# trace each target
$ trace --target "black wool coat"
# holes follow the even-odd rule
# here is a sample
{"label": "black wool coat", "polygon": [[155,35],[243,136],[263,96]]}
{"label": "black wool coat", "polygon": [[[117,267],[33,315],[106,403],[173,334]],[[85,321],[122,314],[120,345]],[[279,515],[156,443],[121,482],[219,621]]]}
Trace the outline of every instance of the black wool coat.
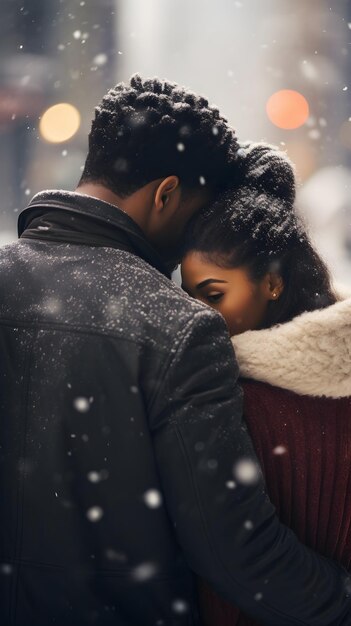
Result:
{"label": "black wool coat", "polygon": [[301,546],[292,533],[280,525],[268,500],[242,416],[241,392],[237,384],[237,366],[222,317],[189,297],[170,281],[162,262],[133,221],[116,207],[87,196],[66,192],[44,192],[36,196],[19,219],[19,241],[0,250],[0,626],[87,626],[91,624],[122,626],[190,626],[199,624],[193,572],[208,580],[219,593],[265,624],[283,625],[351,624],[350,607],[344,570]]}

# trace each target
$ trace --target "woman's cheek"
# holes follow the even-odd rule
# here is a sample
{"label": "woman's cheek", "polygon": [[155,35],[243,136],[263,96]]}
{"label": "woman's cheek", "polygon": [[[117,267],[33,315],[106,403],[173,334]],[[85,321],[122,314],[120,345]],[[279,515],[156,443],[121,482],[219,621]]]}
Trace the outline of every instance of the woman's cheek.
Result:
{"label": "woman's cheek", "polygon": [[253,319],[252,321],[253,313],[252,308],[249,301],[248,303],[246,298],[239,302],[237,299],[231,301],[231,303],[227,302],[225,308],[227,309],[221,314],[225,317],[228,326],[232,334],[237,334],[248,330],[252,327]]}

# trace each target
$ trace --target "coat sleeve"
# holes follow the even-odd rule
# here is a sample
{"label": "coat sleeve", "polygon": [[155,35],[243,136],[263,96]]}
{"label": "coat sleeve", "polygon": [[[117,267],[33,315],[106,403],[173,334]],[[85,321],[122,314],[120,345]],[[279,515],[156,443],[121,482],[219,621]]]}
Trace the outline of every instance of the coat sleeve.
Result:
{"label": "coat sleeve", "polygon": [[218,593],[263,624],[281,626],[305,625],[318,626],[351,624],[350,584],[346,573],[341,567],[300,544],[293,532],[280,523],[266,494],[263,480],[242,415],[241,392],[237,382],[238,371],[224,322],[220,316],[209,310],[199,312],[185,328],[178,349],[170,358],[151,415],[155,452],[167,507],[186,558],[193,571],[208,581]]}

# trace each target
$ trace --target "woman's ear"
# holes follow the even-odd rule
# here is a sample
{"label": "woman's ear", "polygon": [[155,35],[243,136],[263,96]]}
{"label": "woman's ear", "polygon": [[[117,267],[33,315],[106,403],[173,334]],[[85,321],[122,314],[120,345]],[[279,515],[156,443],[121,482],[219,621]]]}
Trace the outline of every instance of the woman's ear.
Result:
{"label": "woman's ear", "polygon": [[161,212],[170,204],[175,191],[177,190],[180,191],[179,177],[173,175],[169,176],[162,181],[157,188],[155,194],[154,204],[157,211]]}
{"label": "woman's ear", "polygon": [[278,300],[282,293],[284,289],[284,283],[282,278],[278,273],[269,272],[267,275],[267,280],[266,284],[267,292],[266,292],[269,300]]}

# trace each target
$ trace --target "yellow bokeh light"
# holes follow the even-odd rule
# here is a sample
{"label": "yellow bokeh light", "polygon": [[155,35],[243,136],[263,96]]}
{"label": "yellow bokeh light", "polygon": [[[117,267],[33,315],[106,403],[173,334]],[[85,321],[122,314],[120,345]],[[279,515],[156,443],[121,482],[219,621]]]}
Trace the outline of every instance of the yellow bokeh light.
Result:
{"label": "yellow bokeh light", "polygon": [[266,110],[268,117],[273,124],[280,128],[290,130],[295,129],[301,126],[307,121],[309,114],[309,105],[305,97],[297,91],[285,89],[274,93],[268,100],[266,106]]}
{"label": "yellow bokeh light", "polygon": [[41,136],[47,141],[53,143],[60,143],[66,141],[75,135],[79,128],[81,119],[79,111],[72,105],[68,103],[59,103],[52,106],[45,111],[40,120],[39,128]]}

